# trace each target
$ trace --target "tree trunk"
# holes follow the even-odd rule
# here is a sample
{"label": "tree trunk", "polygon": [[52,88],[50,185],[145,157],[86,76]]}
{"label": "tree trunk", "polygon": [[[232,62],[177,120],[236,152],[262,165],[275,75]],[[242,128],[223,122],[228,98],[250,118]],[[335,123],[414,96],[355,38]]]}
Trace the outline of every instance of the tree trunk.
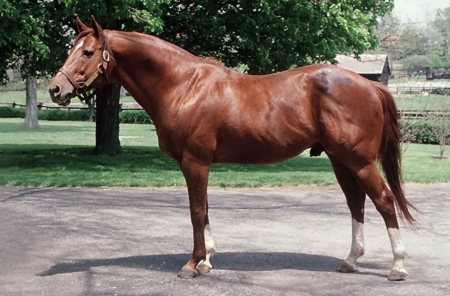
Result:
{"label": "tree trunk", "polygon": [[38,122],[37,109],[37,79],[34,77],[28,77],[26,80],[26,110],[25,121],[23,127],[26,129],[39,129],[40,127]]}
{"label": "tree trunk", "polygon": [[91,122],[94,122],[95,112],[95,104],[96,106],[95,98],[90,99],[87,103],[89,110],[89,120],[87,121]]}
{"label": "tree trunk", "polygon": [[108,84],[101,89],[97,95],[96,102],[97,109],[96,116],[96,141],[95,154],[100,154],[115,155],[121,153],[122,149],[120,145],[119,134],[119,129],[120,85],[116,84]]}

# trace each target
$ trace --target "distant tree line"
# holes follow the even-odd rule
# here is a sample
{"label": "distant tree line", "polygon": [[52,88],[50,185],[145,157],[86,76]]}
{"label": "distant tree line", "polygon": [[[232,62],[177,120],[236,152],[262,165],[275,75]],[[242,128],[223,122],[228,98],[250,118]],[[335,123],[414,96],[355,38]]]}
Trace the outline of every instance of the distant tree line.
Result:
{"label": "distant tree line", "polygon": [[388,53],[391,63],[401,65],[402,70],[410,74],[428,69],[446,68],[450,68],[450,7],[443,9],[437,9],[435,16],[429,16],[428,21],[420,22],[402,22],[390,13],[380,18],[376,33],[380,41],[380,45],[376,52]]}

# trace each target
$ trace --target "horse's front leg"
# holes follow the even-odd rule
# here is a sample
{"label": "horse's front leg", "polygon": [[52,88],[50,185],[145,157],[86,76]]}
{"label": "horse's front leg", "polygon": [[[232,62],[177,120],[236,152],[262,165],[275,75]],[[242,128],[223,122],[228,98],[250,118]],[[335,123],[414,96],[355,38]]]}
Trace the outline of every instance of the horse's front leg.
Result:
{"label": "horse's front leg", "polygon": [[[193,228],[193,232],[194,246],[192,255],[189,261],[183,266],[182,270],[178,273],[178,277],[183,278],[194,278],[198,273],[198,269],[199,263],[208,262],[209,264],[209,255],[207,259],[207,256],[205,240],[205,226],[208,222],[207,217],[207,188],[209,171],[211,163],[207,162],[204,162],[190,155],[184,155],[181,163],[181,168],[186,180],[189,198],[191,221]],[[208,225],[206,232],[210,232]],[[208,236],[208,244],[210,245],[210,239]],[[200,270],[204,272],[203,266]]]}
{"label": "horse's front leg", "polygon": [[210,259],[214,254],[216,250],[215,242],[214,242],[209,222],[208,213],[208,201],[206,201],[206,206],[205,227],[204,236],[205,236],[206,258],[197,265],[197,271],[201,274],[208,273],[212,268],[212,264],[210,263]]}

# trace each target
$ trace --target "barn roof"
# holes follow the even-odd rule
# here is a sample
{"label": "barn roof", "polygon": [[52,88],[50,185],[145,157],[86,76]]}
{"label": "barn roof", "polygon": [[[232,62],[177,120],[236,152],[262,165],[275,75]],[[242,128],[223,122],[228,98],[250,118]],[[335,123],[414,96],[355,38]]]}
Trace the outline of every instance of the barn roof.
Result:
{"label": "barn roof", "polygon": [[[337,55],[336,59],[338,63],[337,66],[353,71],[359,74],[382,74],[385,63],[388,62],[387,55],[385,54],[360,54],[360,60],[358,60],[353,57],[342,55]],[[388,65],[388,70],[390,74],[389,62]]]}

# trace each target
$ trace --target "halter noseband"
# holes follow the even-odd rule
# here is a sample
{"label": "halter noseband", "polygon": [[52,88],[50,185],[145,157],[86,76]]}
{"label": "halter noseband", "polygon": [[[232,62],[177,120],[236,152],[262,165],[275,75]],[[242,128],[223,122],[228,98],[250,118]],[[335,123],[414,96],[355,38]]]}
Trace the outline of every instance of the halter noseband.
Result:
{"label": "halter noseband", "polygon": [[93,81],[100,75],[105,75],[105,79],[107,79],[107,73],[106,75],[107,66],[109,61],[108,42],[108,35],[104,31],[104,41],[102,59],[102,63],[99,63],[97,67],[97,71],[92,75],[83,83],[80,85],[71,74],[69,74],[65,68],[61,67],[58,71],[65,75],[76,91],[77,97],[82,101],[84,100],[86,103],[96,94],[98,89],[91,93],[92,94],[87,95],[87,90],[86,90]]}

